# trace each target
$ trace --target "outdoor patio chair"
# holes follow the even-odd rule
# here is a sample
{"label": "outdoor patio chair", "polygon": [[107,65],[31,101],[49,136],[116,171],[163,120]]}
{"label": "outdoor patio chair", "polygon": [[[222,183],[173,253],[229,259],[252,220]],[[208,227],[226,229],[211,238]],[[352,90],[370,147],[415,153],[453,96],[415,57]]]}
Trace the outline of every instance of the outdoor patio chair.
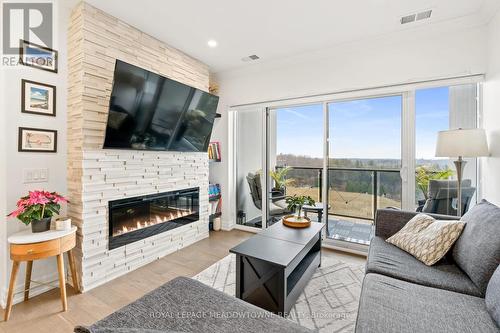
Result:
{"label": "outdoor patio chair", "polygon": [[[262,196],[261,175],[258,173],[248,173],[246,178],[249,185],[252,198],[254,204],[260,211],[262,208]],[[287,208],[287,205],[285,199],[281,192],[277,192],[275,196],[271,192],[272,198],[269,204],[269,212],[270,216],[278,218],[291,213]]]}
{"label": "outdoor patio chair", "polygon": [[[457,181],[455,180],[430,180],[428,191],[428,198],[423,206],[419,207],[419,212],[448,215],[457,215],[458,196]],[[475,192],[476,188],[472,187],[472,183],[470,179],[466,179],[462,181],[462,212],[466,212],[468,210],[470,202]]]}

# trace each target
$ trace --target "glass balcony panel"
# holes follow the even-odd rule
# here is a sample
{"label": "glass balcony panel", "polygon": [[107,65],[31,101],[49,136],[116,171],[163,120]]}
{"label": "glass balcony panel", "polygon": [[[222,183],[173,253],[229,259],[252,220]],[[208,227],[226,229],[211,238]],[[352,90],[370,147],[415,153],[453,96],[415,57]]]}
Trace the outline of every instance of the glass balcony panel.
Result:
{"label": "glass balcony panel", "polygon": [[330,206],[329,213],[334,215],[373,220],[373,209],[374,205],[373,190],[373,171],[353,170],[329,169],[329,204]]}
{"label": "glass balcony panel", "polygon": [[402,207],[402,182],[399,170],[394,172],[390,171],[377,171],[377,208],[385,208],[389,207],[400,208]]}

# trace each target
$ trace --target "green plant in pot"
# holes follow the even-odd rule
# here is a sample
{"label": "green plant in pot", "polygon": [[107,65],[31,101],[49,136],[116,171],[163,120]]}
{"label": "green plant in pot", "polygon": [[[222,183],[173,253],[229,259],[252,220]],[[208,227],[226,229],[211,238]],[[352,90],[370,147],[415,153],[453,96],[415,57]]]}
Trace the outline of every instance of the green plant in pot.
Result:
{"label": "green plant in pot", "polygon": [[66,203],[69,201],[64,197],[55,192],[41,191],[38,190],[34,191],[30,191],[28,195],[17,201],[17,209],[10,213],[7,217],[13,217],[17,218],[26,225],[31,224],[32,232],[41,232],[49,230],[52,216],[60,214],[61,203]]}
{"label": "green plant in pot", "polygon": [[275,170],[270,170],[269,174],[272,179],[273,179],[275,186],[273,190],[279,191],[280,192],[284,194],[286,186],[290,186],[295,183],[295,179],[291,178],[287,178],[287,174],[293,169],[290,167],[285,167],[283,168],[278,168]]}
{"label": "green plant in pot", "polygon": [[446,169],[442,170],[433,169],[429,167],[425,166],[420,166],[416,168],[416,180],[418,188],[420,189],[426,201],[428,198],[428,189],[430,180],[449,179],[455,173],[450,168],[446,167]]}
{"label": "green plant in pot", "polygon": [[300,221],[301,220],[306,219],[306,218],[302,216],[302,209],[304,205],[308,205],[312,206],[315,205],[315,201],[312,197],[308,196],[299,196],[295,195],[286,198],[286,202],[288,206],[288,210],[295,212],[294,216],[296,220]]}

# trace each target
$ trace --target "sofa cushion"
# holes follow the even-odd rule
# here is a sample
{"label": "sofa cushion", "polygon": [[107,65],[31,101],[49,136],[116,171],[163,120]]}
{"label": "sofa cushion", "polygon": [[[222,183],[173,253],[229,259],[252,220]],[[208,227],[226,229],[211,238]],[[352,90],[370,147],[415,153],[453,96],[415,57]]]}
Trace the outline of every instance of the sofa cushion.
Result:
{"label": "sofa cushion", "polygon": [[457,292],[477,296],[482,296],[480,291],[466,274],[450,260],[446,258],[432,266],[427,266],[406,252],[387,242],[382,237],[374,237],[371,241],[366,268],[366,273],[377,273],[418,284]]}
{"label": "sofa cushion", "polygon": [[444,257],[458,238],[464,227],[464,222],[456,221],[441,221],[437,220],[432,217],[425,214],[418,214],[413,218],[399,231],[386,241],[409,253],[422,262],[429,266],[433,265]]}
{"label": "sofa cushion", "polygon": [[466,224],[461,236],[457,241],[452,251],[453,257],[458,266],[467,274],[480,290],[484,296],[489,281],[500,261],[500,208],[484,200],[475,206],[461,218]]}
{"label": "sofa cushion", "polygon": [[485,300],[487,309],[493,319],[494,319],[500,329],[500,267],[499,265],[491,278],[487,288]]}
{"label": "sofa cushion", "polygon": [[414,284],[376,274],[367,274],[364,279],[356,324],[356,333],[375,332],[393,333],[407,332],[446,333],[469,332],[498,333],[498,328],[487,312],[484,299],[472,296]]}

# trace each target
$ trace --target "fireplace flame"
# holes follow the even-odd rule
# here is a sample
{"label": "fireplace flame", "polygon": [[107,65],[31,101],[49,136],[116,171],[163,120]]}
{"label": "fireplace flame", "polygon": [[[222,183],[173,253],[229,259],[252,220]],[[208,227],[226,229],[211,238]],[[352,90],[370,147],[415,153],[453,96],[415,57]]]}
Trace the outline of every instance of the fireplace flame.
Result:
{"label": "fireplace flame", "polygon": [[113,236],[121,235],[129,232],[141,229],[152,226],[158,224],[168,222],[172,220],[187,216],[193,214],[194,212],[190,210],[175,210],[177,211],[166,212],[161,215],[155,214],[149,221],[145,220],[137,220],[133,221],[128,225],[122,225],[121,229],[119,229],[115,232]]}

